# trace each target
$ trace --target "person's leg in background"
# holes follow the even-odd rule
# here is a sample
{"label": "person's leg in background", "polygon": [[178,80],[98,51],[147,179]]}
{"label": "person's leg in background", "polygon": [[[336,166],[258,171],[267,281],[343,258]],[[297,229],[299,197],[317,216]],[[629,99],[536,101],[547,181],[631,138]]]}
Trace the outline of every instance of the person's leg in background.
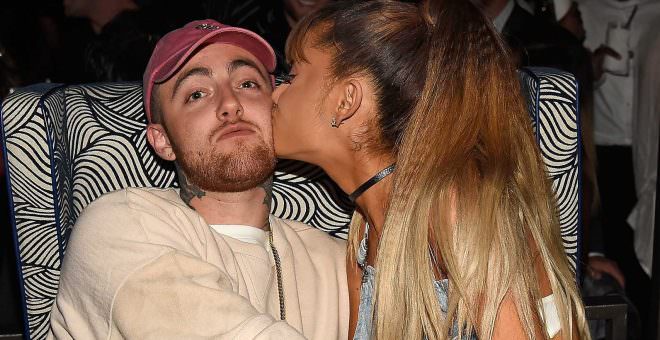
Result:
{"label": "person's leg in background", "polygon": [[651,285],[650,279],[640,265],[634,250],[633,231],[626,221],[636,201],[632,160],[632,148],[628,146],[597,146],[598,168],[598,180],[601,197],[601,220],[602,218],[605,250],[609,258],[617,262],[626,279],[626,293],[637,308],[642,322],[643,334],[647,334],[647,327],[646,322],[649,312]]}

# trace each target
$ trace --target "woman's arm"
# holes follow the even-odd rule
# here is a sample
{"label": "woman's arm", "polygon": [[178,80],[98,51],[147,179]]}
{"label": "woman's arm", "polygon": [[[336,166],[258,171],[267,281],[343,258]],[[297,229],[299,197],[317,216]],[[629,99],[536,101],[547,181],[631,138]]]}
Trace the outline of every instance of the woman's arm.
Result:
{"label": "woman's arm", "polygon": [[[505,297],[496,318],[493,336],[493,340],[500,340],[509,339],[513,340],[522,339],[527,339],[523,326],[518,314],[513,294],[510,291]],[[539,289],[541,296],[545,297],[552,294],[552,289],[540,256],[537,256],[534,264],[537,275],[539,279]],[[541,339],[545,338],[543,332],[545,332],[545,324],[537,324],[534,329],[535,339]],[[573,339],[578,339],[577,334],[577,328],[575,322],[571,326],[573,329]],[[551,340],[567,339],[562,336],[561,329]]]}
{"label": "woman's arm", "polygon": [[[506,339],[515,340],[528,340],[521,321],[519,317],[515,303],[515,299],[510,291],[505,297],[496,318],[493,336],[493,340],[502,340]],[[535,330],[535,339],[543,339],[544,337],[541,332],[542,330],[541,325],[536,325]]]}

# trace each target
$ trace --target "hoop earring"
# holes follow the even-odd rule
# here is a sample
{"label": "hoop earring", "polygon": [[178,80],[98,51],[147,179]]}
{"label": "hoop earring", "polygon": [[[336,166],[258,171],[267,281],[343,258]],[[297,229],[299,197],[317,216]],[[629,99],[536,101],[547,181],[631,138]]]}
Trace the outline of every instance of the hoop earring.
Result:
{"label": "hoop earring", "polygon": [[333,117],[331,121],[331,127],[336,128],[338,128],[340,124],[337,123],[336,118]]}

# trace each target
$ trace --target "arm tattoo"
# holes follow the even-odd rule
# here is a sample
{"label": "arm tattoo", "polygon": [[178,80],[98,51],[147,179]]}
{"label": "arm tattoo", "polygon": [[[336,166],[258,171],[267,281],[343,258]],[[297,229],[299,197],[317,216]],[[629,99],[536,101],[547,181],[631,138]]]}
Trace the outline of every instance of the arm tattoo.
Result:
{"label": "arm tattoo", "polygon": [[188,206],[192,208],[190,202],[194,197],[201,198],[206,195],[206,192],[202,190],[194,184],[189,183],[185,174],[178,164],[176,164],[176,169],[178,177],[180,188],[180,197]]}

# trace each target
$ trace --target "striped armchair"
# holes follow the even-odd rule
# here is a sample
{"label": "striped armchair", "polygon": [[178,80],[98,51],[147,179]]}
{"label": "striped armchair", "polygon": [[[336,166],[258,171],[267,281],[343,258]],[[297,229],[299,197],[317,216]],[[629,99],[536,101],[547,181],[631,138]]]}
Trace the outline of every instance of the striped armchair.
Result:
{"label": "striped armchair", "polygon": [[[175,173],[170,165],[160,160],[152,151],[145,138],[146,119],[143,111],[141,85],[134,83],[109,83],[69,86],[42,84],[18,90],[5,100],[1,108],[3,150],[6,164],[12,225],[16,245],[26,339],[45,339],[49,325],[49,315],[58,287],[61,260],[65,254],[68,236],[82,210],[92,201],[104,193],[131,186],[168,187],[177,185]],[[532,123],[557,196],[562,233],[566,253],[574,267],[577,266],[580,212],[579,205],[579,126],[576,97],[577,85],[573,75],[550,69],[524,69],[519,73],[528,102]],[[345,239],[353,208],[343,192],[318,168],[300,162],[280,161],[275,174],[272,213],[278,216],[308,223],[337,237]]]}

